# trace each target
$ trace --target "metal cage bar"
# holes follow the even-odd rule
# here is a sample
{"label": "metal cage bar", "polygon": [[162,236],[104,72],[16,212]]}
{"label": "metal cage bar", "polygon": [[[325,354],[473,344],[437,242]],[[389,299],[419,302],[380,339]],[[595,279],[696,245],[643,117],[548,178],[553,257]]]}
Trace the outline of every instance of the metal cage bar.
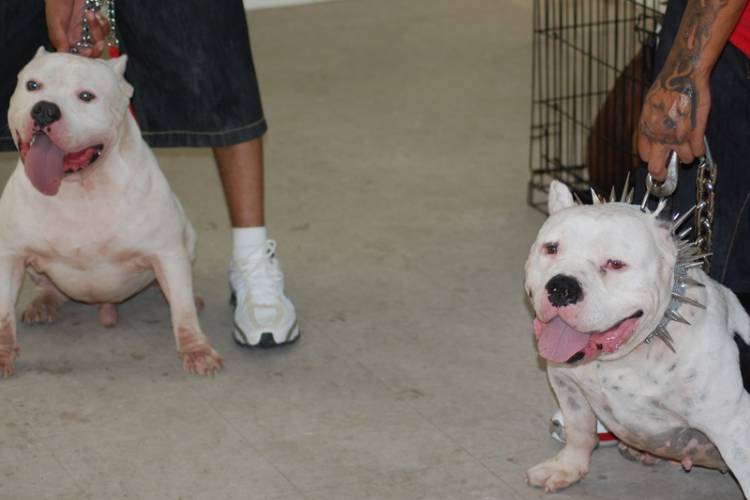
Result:
{"label": "metal cage bar", "polygon": [[628,172],[639,164],[635,147],[635,132],[644,95],[651,83],[659,23],[664,7],[664,0],[533,0],[532,99],[529,164],[530,172],[527,198],[528,204],[545,212],[548,187],[552,179],[561,180],[585,196],[589,187],[608,193],[613,186],[619,191]]}

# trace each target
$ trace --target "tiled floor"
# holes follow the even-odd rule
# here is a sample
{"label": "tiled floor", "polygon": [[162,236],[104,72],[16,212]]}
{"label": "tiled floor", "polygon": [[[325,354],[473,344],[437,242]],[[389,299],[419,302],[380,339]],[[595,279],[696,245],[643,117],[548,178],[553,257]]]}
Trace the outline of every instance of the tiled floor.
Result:
{"label": "tiled floor", "polygon": [[[287,275],[287,287],[297,306],[304,336],[295,346],[273,351],[244,351],[233,345],[226,279],[228,227],[218,180],[209,151],[161,150],[158,158],[200,234],[199,255],[195,270],[196,287],[208,303],[201,323],[226,361],[225,372],[208,379],[182,374],[175,356],[167,306],[153,289],[123,306],[117,329],[100,328],[94,308],[68,304],[58,325],[20,329],[21,355],[16,376],[0,382],[0,497],[4,499],[249,499],[288,500],[537,499],[547,495],[524,484],[523,471],[559,449],[547,434],[547,423],[555,405],[532,343],[529,314],[521,288],[525,253],[543,217],[525,206],[530,100],[530,2],[519,0],[353,0],[253,13],[249,21],[271,133],[267,137],[268,222]],[[740,499],[741,494],[731,476],[700,469],[687,474],[670,463],[648,468],[625,461],[613,449],[595,451],[592,471],[582,483],[554,496],[563,499]],[[6,177],[14,165],[13,154],[0,154],[0,172]],[[30,300],[27,286],[20,305]]]}

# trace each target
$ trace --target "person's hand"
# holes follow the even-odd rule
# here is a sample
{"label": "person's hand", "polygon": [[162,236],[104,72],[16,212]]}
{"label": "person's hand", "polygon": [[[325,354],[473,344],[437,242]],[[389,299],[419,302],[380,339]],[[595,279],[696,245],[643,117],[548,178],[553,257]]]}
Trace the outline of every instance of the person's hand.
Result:
{"label": "person's hand", "polygon": [[686,75],[682,78],[673,74],[669,79],[660,75],[646,95],[639,125],[638,136],[638,149],[641,159],[648,162],[648,169],[655,180],[662,181],[666,178],[667,160],[670,152],[674,150],[683,164],[691,164],[696,157],[705,154],[704,136],[710,107],[710,95],[708,78]]}
{"label": "person's hand", "polygon": [[[45,0],[45,7],[46,17],[50,41],[58,52],[68,52],[81,38],[83,8],[84,0]],[[94,13],[90,11],[85,12],[91,37],[91,47],[81,48],[78,53],[84,56],[96,58],[101,55],[106,45],[105,39],[109,32],[109,26],[107,20],[100,12]]]}

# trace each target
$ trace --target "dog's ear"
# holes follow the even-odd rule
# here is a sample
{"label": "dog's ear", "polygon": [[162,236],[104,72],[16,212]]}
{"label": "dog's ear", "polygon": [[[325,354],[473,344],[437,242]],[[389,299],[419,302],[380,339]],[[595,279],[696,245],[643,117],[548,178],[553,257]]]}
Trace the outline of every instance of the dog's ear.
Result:
{"label": "dog's ear", "polygon": [[115,72],[119,74],[120,76],[124,76],[127,63],[127,55],[121,55],[121,56],[114,58],[109,59],[108,62]]}
{"label": "dog's ear", "polygon": [[128,98],[132,97],[134,89],[124,78],[125,71],[127,63],[127,55],[121,55],[121,56],[107,60],[107,62],[111,67],[118,75],[122,77],[120,87],[122,91]]}
{"label": "dog's ear", "polygon": [[550,184],[548,200],[548,210],[551,215],[561,210],[576,205],[571,192],[565,184],[554,179]]}
{"label": "dog's ear", "polygon": [[49,53],[45,48],[44,46],[40,46],[37,50],[33,58],[34,59],[36,59],[45,55]]}

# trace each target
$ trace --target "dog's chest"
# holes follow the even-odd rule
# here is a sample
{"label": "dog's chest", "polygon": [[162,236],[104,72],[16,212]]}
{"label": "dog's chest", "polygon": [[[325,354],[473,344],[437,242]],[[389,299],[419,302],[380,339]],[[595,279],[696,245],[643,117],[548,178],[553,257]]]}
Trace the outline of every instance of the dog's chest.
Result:
{"label": "dog's chest", "polygon": [[140,252],[121,246],[114,240],[103,240],[90,243],[65,243],[32,247],[27,250],[26,263],[36,272],[47,276],[62,292],[75,299],[86,302],[110,302],[122,300],[137,292],[154,279],[152,270],[145,256]]}
{"label": "dog's chest", "polygon": [[726,467],[718,451],[704,434],[690,427],[688,418],[690,411],[701,404],[699,397],[687,388],[686,377],[690,379],[690,371],[682,368],[676,356],[665,356],[657,362],[651,357],[638,359],[637,355],[627,360],[613,363],[592,363],[590,367],[577,374],[579,383],[596,415],[620,440],[633,447],[659,456],[681,461],[688,459],[690,463],[720,469]]}

